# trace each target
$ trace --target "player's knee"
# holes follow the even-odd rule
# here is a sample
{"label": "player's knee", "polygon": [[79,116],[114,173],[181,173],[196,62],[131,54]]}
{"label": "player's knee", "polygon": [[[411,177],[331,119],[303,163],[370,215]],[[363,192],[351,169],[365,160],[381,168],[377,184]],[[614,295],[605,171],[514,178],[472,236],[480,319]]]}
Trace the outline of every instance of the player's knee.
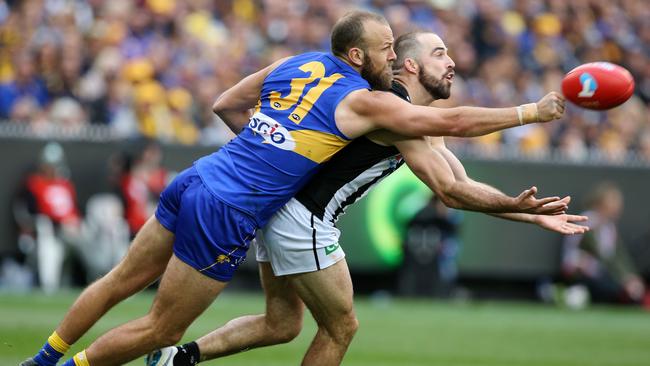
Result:
{"label": "player's knee", "polygon": [[330,331],[331,335],[338,343],[345,344],[349,344],[356,333],[358,329],[359,325],[358,319],[354,313],[350,312],[344,316],[338,317],[336,321],[336,325],[332,327],[331,326],[332,330]]}
{"label": "player's knee", "polygon": [[297,322],[288,322],[283,325],[277,334],[279,343],[285,343],[289,342],[297,337],[300,333],[302,329],[302,321]]}
{"label": "player's knee", "polygon": [[277,343],[287,343],[294,339],[298,336],[302,329],[302,317],[292,317],[279,322],[275,322],[268,324],[270,333],[271,335],[272,333]]}
{"label": "player's knee", "polygon": [[359,327],[360,323],[356,315],[354,315],[352,316],[353,322],[353,327],[355,332]]}
{"label": "player's knee", "polygon": [[358,319],[355,314],[350,314],[344,318],[345,326],[346,333],[351,337],[355,334],[359,327],[359,323]]}
{"label": "player's knee", "polygon": [[162,329],[155,329],[153,336],[155,337],[156,343],[155,341],[157,347],[164,347],[174,345],[180,342],[184,334],[184,330]]}
{"label": "player's knee", "polygon": [[163,347],[177,344],[181,339],[185,332],[186,328],[171,325],[166,321],[157,317],[149,316],[148,319],[148,328],[151,336],[154,340],[157,347]]}

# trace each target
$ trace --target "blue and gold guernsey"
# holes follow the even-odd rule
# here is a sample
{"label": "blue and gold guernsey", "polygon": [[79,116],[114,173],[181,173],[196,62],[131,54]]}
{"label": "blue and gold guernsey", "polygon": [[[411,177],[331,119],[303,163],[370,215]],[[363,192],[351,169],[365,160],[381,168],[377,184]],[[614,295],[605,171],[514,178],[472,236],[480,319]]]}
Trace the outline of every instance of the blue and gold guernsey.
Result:
{"label": "blue and gold guernsey", "polygon": [[260,227],[264,226],[272,214],[280,208],[302,187],[317,170],[320,164],[328,160],[351,141],[336,127],[334,116],[338,103],[353,90],[370,89],[369,84],[351,67],[329,53],[313,52],[292,57],[273,70],[264,81],[260,100],[249,123],[238,136],[215,153],[198,160],[194,165],[204,184],[212,194],[225,203],[252,216]]}

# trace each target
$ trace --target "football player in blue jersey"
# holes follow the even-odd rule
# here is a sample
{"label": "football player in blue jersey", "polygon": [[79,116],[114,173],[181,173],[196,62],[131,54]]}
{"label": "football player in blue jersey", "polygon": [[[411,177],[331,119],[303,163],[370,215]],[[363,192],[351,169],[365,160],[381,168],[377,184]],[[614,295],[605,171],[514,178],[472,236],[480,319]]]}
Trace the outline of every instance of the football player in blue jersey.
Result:
{"label": "football player in blue jersey", "polygon": [[[162,194],[156,213],[139,232],[125,257],[110,273],[87,288],[74,303],[60,324],[36,356],[26,361],[23,365],[55,365],[62,355],[112,306],[142,289],[162,275],[162,279],[149,314],[106,332],[86,349],[65,362],[64,366],[93,366],[122,364],[156,349],[178,342],[187,328],[214,300],[225,287],[243,260],[254,233],[304,185],[320,166],[357,137],[381,128],[411,136],[432,135],[475,136],[526,123],[546,122],[562,117],[565,102],[557,93],[551,93],[539,102],[516,107],[495,109],[468,107],[441,109],[411,105],[391,93],[375,91],[389,88],[392,77],[390,66],[395,57],[392,32],[384,17],[366,12],[353,12],[340,19],[332,30],[332,53],[309,53],[281,60],[246,78],[220,96],[213,108],[227,123],[246,125],[240,134],[216,153],[197,160],[193,166],[180,173]],[[557,197],[538,200],[528,194],[521,203],[528,212],[563,212],[568,205]],[[249,119],[245,112],[254,107],[256,113]]]}
{"label": "football player in blue jersey", "polygon": [[[267,307],[265,314],[244,316],[231,321],[222,327],[194,342],[153,352],[147,358],[147,366],[190,366],[203,361],[258,347],[288,342],[297,336],[301,330],[305,303],[317,322],[318,330],[302,361],[304,365],[335,365],[340,363],[358,327],[358,322],[354,313],[352,285],[343,250],[338,243],[340,233],[334,223],[345,208],[360,198],[379,181],[393,172],[403,159],[421,180],[426,183],[447,206],[490,213],[502,211],[504,202],[522,200],[535,193],[535,188],[524,191],[518,198],[509,197],[492,187],[469,178],[460,162],[445,145],[443,137],[407,138],[388,131],[377,131],[355,140],[327,163],[301,191],[279,211],[257,235],[260,276],[265,291]],[[391,91],[414,104],[427,105],[436,99],[448,99],[452,85],[454,64],[443,41],[435,34],[427,32],[414,32],[401,36],[396,42],[395,80]],[[564,234],[583,234],[588,228],[575,223],[586,220],[584,216],[562,214],[554,215],[537,215],[519,212],[526,209],[513,207],[511,213],[498,213],[494,215],[507,219],[537,224],[541,227]],[[243,126],[232,126],[236,133]]]}

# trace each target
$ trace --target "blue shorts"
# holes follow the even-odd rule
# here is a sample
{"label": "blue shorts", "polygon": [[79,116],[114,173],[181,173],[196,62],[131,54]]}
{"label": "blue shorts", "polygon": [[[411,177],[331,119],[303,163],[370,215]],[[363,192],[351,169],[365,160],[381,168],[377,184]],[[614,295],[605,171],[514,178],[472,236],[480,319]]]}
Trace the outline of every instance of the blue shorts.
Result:
{"label": "blue shorts", "polygon": [[179,174],[161,194],[159,204],[155,215],[159,222],[167,229],[175,234],[175,240],[173,248],[174,254],[181,260],[205,275],[223,282],[230,281],[237,268],[245,259],[250,242],[254,237],[257,226],[251,216],[227,205],[212,195],[205,187],[195,167],[190,167]]}

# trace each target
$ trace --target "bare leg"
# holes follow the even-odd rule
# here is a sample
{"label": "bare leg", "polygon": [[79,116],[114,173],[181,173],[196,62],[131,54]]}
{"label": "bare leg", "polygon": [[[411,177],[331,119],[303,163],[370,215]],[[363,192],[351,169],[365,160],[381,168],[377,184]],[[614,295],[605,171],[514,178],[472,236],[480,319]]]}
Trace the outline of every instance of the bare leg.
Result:
{"label": "bare leg", "polygon": [[197,340],[201,355],[201,361],[208,360],[228,355],[249,349],[289,342],[298,335],[302,327],[304,306],[286,277],[276,277],[273,273],[269,263],[259,263],[261,281],[266,297],[266,310],[265,314],[243,316],[232,320],[216,330]]}
{"label": "bare leg", "polygon": [[146,316],[129,322],[110,331],[99,338],[85,351],[91,366],[118,365],[125,363],[156,349],[177,343],[191,323],[208,307],[227,284],[205,276],[180,260],[175,256],[171,257],[152,307]]}
{"label": "bare leg", "polygon": [[174,239],[174,234],[165,229],[153,215],[138,233],[126,255],[116,267],[103,277],[92,284],[84,290],[72,306],[56,330],[60,337],[69,344],[75,343],[82,336],[110,309],[118,303],[139,291],[145,288],[162,274],[171,256]]}
{"label": "bare leg", "polygon": [[336,365],[340,364],[358,327],[358,322],[353,307],[353,288],[346,260],[342,260],[334,265],[323,270],[291,276],[291,282],[299,295],[311,312],[318,325],[318,330],[303,360],[302,365]]}

